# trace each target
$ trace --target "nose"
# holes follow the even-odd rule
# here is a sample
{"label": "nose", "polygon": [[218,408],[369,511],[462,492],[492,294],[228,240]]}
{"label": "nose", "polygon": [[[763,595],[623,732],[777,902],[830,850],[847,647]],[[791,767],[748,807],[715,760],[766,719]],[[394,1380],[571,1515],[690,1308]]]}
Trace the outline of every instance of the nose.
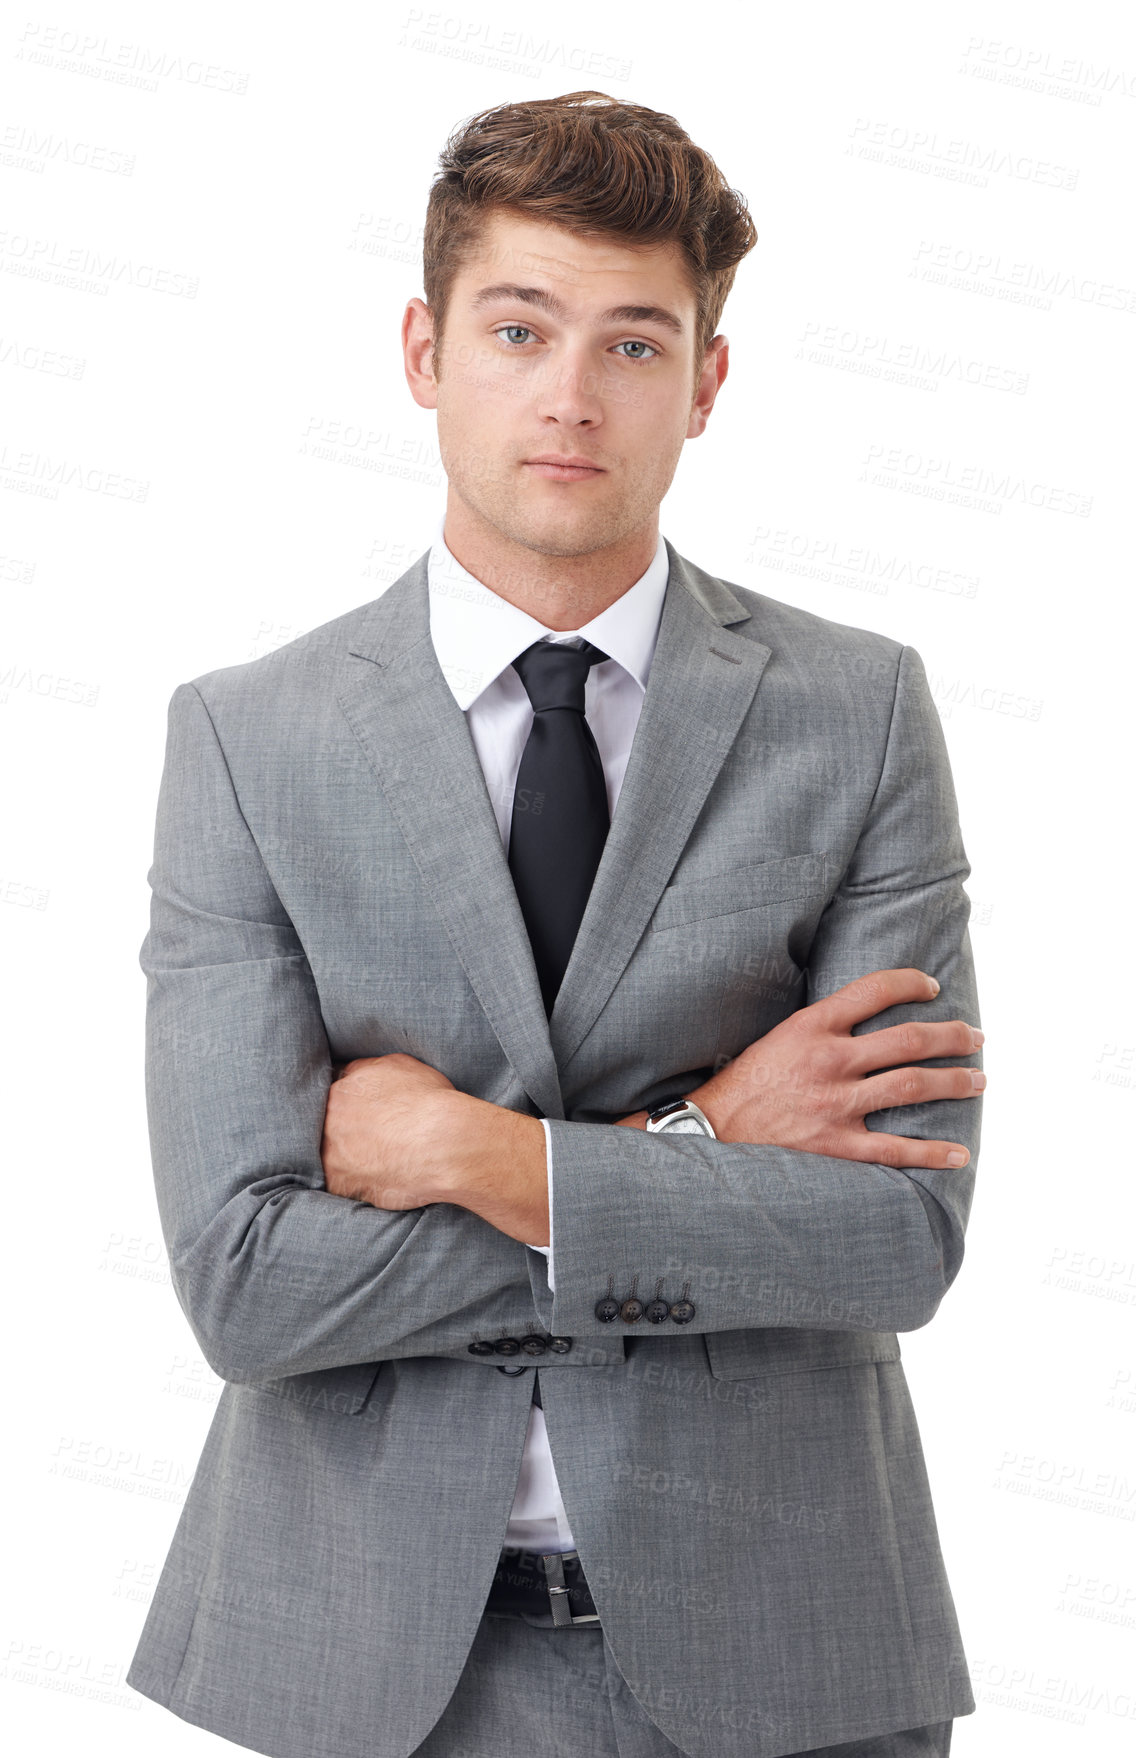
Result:
{"label": "nose", "polygon": [[599,425],[603,418],[604,372],[594,353],[581,346],[575,349],[565,348],[552,353],[542,368],[536,390],[536,413],[543,419],[556,421],[565,426]]}

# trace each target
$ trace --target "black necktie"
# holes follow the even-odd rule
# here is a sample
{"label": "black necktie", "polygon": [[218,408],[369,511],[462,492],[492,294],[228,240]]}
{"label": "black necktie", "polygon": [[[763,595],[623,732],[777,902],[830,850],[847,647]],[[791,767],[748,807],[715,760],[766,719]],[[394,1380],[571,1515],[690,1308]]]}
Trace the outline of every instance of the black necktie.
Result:
{"label": "black necktie", "polygon": [[[589,668],[609,657],[586,640],[576,647],[541,640],[524,651],[513,663],[533,706],[533,722],[518,771],[512,814],[508,862],[531,943],[547,1014],[551,1014],[592,886],[610,824],[602,760],[585,717],[585,686]],[[534,1371],[533,1403],[542,1406],[538,1372]]]}
{"label": "black necktie", "polygon": [[551,1013],[589,896],[610,824],[603,764],[584,713],[586,677],[591,666],[609,657],[586,640],[578,647],[539,640],[513,661],[533,707],[532,727],[521,758],[513,803],[508,861],[533,951],[547,1014]]}

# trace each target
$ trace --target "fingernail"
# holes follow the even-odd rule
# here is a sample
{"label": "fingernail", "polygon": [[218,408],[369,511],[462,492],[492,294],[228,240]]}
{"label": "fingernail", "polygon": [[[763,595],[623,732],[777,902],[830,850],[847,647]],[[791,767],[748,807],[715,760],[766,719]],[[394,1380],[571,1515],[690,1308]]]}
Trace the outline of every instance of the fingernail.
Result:
{"label": "fingernail", "polygon": [[937,995],[940,990],[940,985],[937,980],[932,977],[929,977],[930,991],[932,995]]}
{"label": "fingernail", "polygon": [[947,1155],[947,1165],[956,1168],[966,1165],[969,1159],[969,1154],[961,1151],[953,1151]]}
{"label": "fingernail", "polygon": [[977,1089],[983,1089],[987,1083],[987,1078],[984,1072],[980,1070],[971,1070],[971,1081],[973,1086]]}
{"label": "fingernail", "polygon": [[971,1028],[972,1040],[976,1046],[984,1044],[985,1036],[984,1032],[977,1028]]}

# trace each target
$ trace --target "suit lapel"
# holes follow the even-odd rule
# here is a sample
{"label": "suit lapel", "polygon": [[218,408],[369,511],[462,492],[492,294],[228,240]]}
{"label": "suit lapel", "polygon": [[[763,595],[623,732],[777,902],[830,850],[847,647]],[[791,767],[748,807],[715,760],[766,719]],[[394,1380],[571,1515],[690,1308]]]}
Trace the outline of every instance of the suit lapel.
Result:
{"label": "suit lapel", "polygon": [[751,702],[770,650],[728,628],[750,613],[724,584],[686,561],[667,543],[670,571],[650,677],[617,807],[583,920],[551,1019],[546,1019],[536,969],[485,781],[465,719],[441,671],[430,639],[427,558],[425,554],[374,603],[363,608],[337,690],[339,704],[365,750],[465,972],[511,1065],[541,1115],[564,1118],[559,1075],[594,1024],[629,961]]}
{"label": "suit lapel", "polygon": [[771,649],[731,631],[728,625],[749,620],[750,613],[723,583],[682,558],[667,540],[670,572],[648,683],[616,809],[596,877],[549,1024],[557,1065],[562,1073],[599,1016],[628,963],[678,859],[750,705]]}
{"label": "suit lapel", "polygon": [[350,644],[346,676],[338,691],[340,705],[365,750],[467,976],[512,1068],[541,1114],[562,1119],[564,1110],[535,964],[481,766],[464,717],[439,666],[430,637],[427,560],[425,554],[366,611],[360,636]]}

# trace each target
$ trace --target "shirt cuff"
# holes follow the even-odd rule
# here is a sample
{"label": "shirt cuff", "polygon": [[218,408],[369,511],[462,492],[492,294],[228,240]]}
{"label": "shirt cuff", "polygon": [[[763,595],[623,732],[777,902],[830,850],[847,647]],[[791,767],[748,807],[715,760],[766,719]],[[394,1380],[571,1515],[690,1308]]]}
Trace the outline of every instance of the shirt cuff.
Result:
{"label": "shirt cuff", "polygon": [[553,1243],[552,1224],[552,1146],[550,1130],[546,1119],[541,1119],[546,1141],[546,1170],[548,1185],[548,1196],[550,1239],[548,1246],[530,1244],[529,1248],[542,1253],[546,1258],[548,1283],[551,1292],[555,1292],[552,1252]]}

